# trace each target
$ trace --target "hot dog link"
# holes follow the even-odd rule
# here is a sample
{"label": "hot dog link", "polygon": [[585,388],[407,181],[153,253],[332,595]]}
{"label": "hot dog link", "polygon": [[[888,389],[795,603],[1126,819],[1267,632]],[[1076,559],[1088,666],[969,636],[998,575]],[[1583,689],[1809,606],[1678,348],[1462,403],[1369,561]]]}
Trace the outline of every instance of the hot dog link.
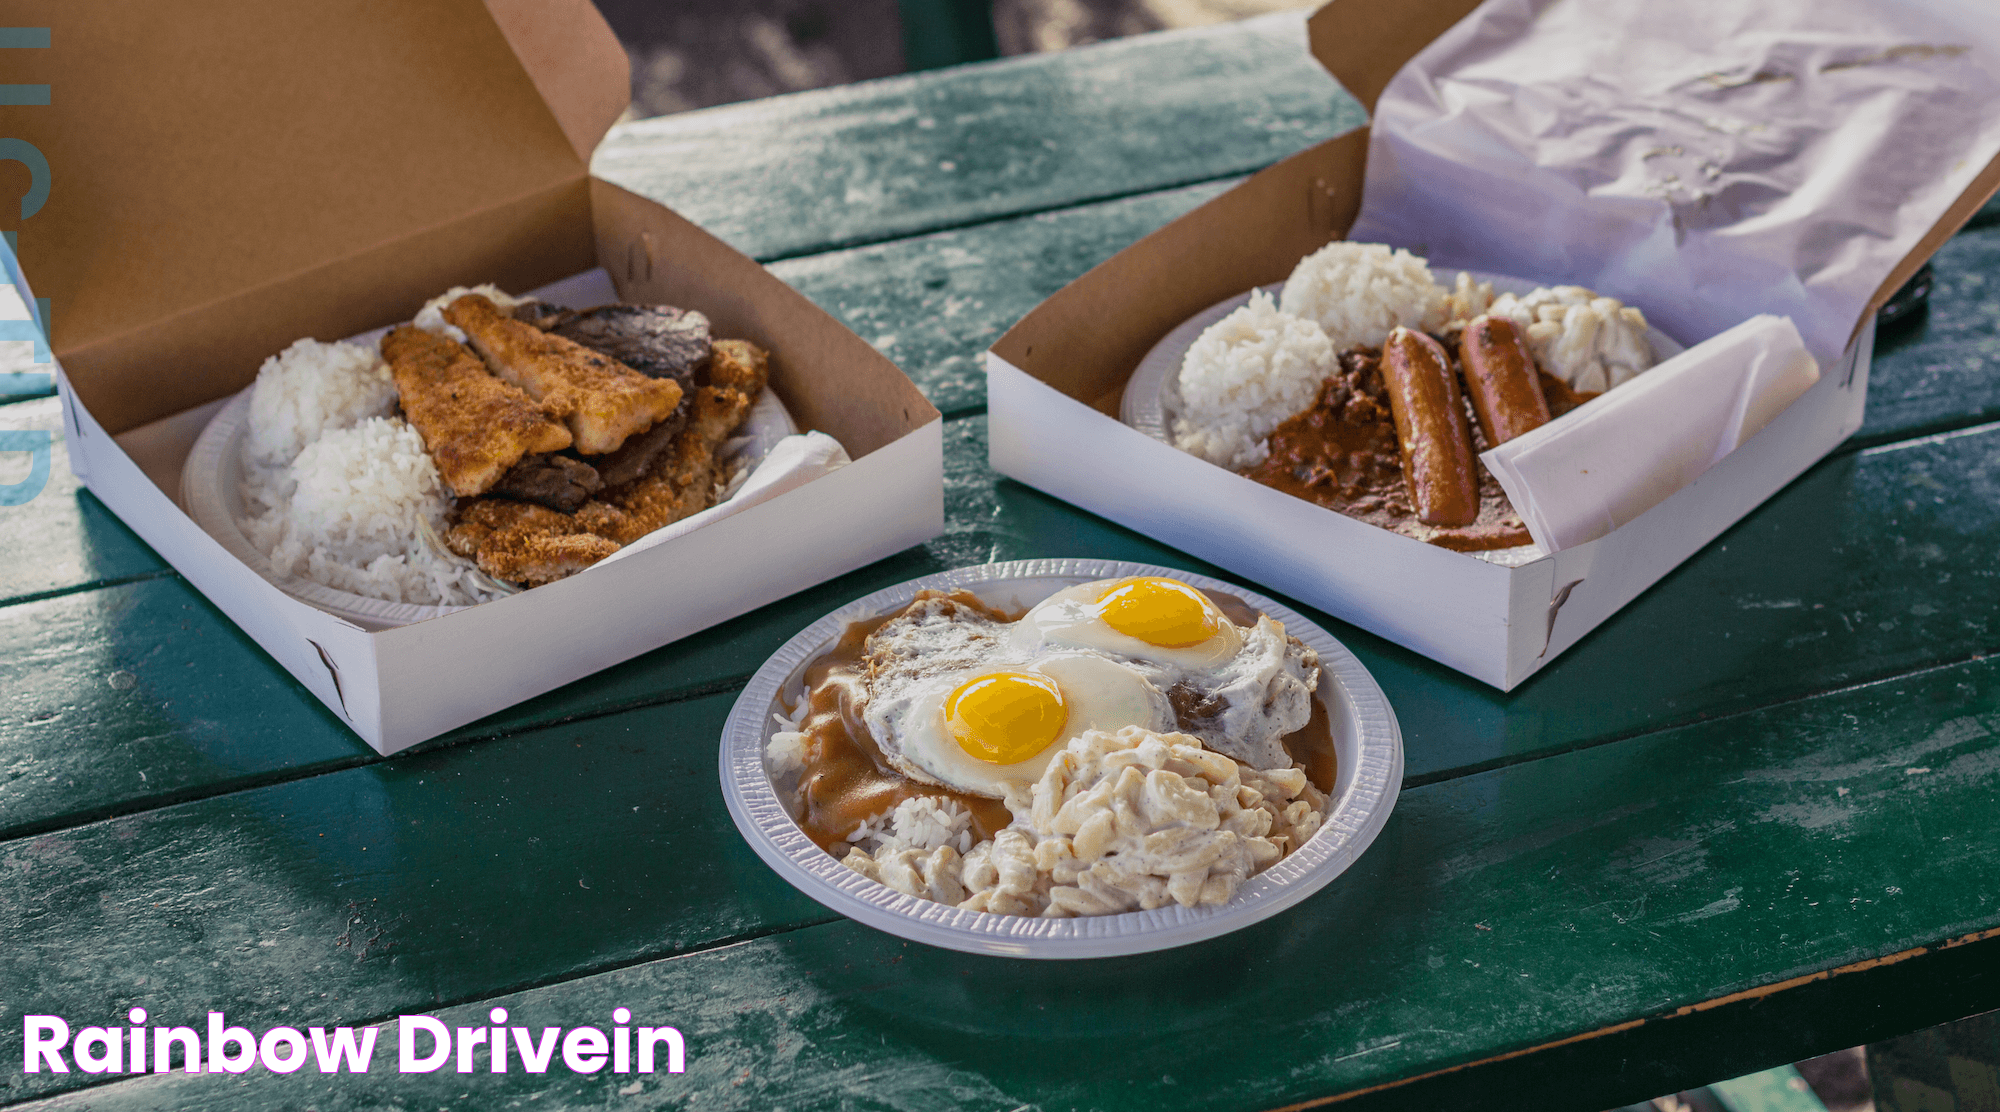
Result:
{"label": "hot dog link", "polygon": [[1550,411],[1539,381],[1537,366],[1519,326],[1510,318],[1480,315],[1464,328],[1460,342],[1460,355],[1466,386],[1488,445],[1494,447],[1550,421]]}
{"label": "hot dog link", "polygon": [[1471,525],[1478,517],[1479,501],[1472,449],[1457,381],[1445,350],[1427,335],[1399,327],[1384,342],[1380,367],[1388,392],[1407,483],[1419,521],[1436,526]]}

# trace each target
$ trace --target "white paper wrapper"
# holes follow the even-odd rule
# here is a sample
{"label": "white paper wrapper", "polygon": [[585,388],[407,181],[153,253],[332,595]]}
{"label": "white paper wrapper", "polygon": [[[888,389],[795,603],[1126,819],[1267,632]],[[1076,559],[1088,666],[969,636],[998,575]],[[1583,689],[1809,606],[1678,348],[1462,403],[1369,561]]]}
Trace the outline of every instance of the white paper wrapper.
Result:
{"label": "white paper wrapper", "polygon": [[1792,317],[1822,364],[1844,350],[1867,299],[2000,148],[2000,22],[1987,0],[1759,0],[1696,0],[1664,5],[1644,0],[1490,0],[1399,70],[1376,106],[1362,212],[1349,238],[1426,248],[1433,262],[1583,284],[1640,306],[1669,334],[1691,341],[1714,335],[1759,311]]}
{"label": "white paper wrapper", "polygon": [[[1550,552],[1592,540],[1633,519],[1695,479],[1772,420],[1819,379],[1819,370],[1790,320],[1762,314],[1675,357],[1555,424],[1545,425],[1480,455],[1542,547]],[[1674,425],[1700,431],[1697,437],[1636,437],[1633,430],[1653,427],[1661,413],[1672,413]]]}
{"label": "white paper wrapper", "polygon": [[[1757,312],[1790,318],[1805,352],[1830,366],[1847,345],[1870,296],[2000,149],[2000,23],[1985,0],[1759,0],[1699,0],[1663,5],[1642,0],[1490,0],[1415,56],[1391,81],[1375,109],[1362,211],[1348,238],[1411,247],[1438,264],[1522,274],[1587,286],[1640,307],[1652,323],[1685,343],[1718,336]],[[1694,461],[1747,436],[1741,415],[1761,411],[1759,375],[1797,382],[1784,335],[1762,324],[1718,349],[1701,344],[1678,359],[1748,359],[1717,371],[1681,372],[1646,392],[1647,408],[1615,401],[1651,374],[1586,407],[1543,440],[1502,455],[1508,491],[1539,543],[1551,551],[1602,535],[1707,469]],[[1665,471],[1645,474],[1639,460],[1656,460]],[[1585,459],[1585,444],[1610,456]]]}

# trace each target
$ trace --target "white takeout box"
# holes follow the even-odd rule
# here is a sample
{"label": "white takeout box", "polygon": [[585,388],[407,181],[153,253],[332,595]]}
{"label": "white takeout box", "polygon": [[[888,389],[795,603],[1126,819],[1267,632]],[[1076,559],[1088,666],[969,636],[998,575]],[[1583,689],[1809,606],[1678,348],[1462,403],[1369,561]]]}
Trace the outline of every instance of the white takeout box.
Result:
{"label": "white takeout box", "polygon": [[[1135,366],[1160,338],[1196,312],[1244,290],[1284,280],[1300,257],[1345,234],[1359,211],[1370,135],[1361,127],[1273,165],[1119,253],[1037,306],[987,352],[990,461],[994,469],[1388,638],[1494,687],[1511,690],[1839,444],[1862,424],[1876,309],[1983,203],[2000,172],[1996,161],[1884,280],[1846,351],[1815,384],[1759,432],[1691,483],[1636,518],[1601,537],[1518,567],[1501,566],[1376,528],[1255,483],[1156,440],[1118,421],[1120,397]],[[1467,0],[1420,0],[1397,4],[1334,0],[1309,21],[1314,55],[1371,110],[1390,78],[1417,52],[1477,6]],[[1706,336],[1675,336],[1690,346]]]}
{"label": "white takeout box", "polygon": [[[627,57],[587,0],[428,0],[424,4],[174,5],[122,0],[108,5],[50,8],[53,50],[19,52],[20,79],[54,85],[51,105],[5,108],[7,125],[46,155],[56,186],[19,236],[24,276],[49,300],[71,467],[98,497],[377,751],[392,752],[930,538],[943,530],[941,415],[890,361],[753,261],[659,205],[589,176],[589,154],[628,101]],[[744,337],[772,350],[772,385],[802,427],[832,434],[854,459],[848,466],[718,523],[563,581],[413,625],[373,632],[292,599],[225,552],[175,504],[180,468],[208,416],[252,381],[261,361],[303,335],[332,340],[396,322],[448,287],[488,281],[521,292],[602,265],[624,299],[700,309],[721,337]]]}

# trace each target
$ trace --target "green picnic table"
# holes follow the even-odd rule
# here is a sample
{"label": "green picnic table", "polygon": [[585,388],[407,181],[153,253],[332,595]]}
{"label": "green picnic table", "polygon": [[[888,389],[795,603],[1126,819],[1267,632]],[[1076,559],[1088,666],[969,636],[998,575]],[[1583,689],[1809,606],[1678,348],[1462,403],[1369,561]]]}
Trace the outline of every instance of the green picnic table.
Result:
{"label": "green picnic table", "polygon": [[[56,430],[56,466],[46,490],[0,516],[0,1105],[37,1109],[712,1108],[775,1109],[1282,1109],[1351,1098],[1351,1107],[1602,1109],[2000,1006],[2000,382],[2000,207],[1990,206],[1938,254],[1929,309],[1878,338],[1865,427],[1847,443],[1526,684],[1504,695],[1304,606],[1377,676],[1402,723],[1408,772],[1386,832],[1350,872],[1297,908],[1218,940],[1147,956],[1061,964],[974,957],[906,942],[828,913],[761,864],[727,817],[716,776],[720,726],[747,677],[783,642],[836,606],[911,577],[987,561],[1063,555],[1128,559],[1232,576],[1007,479],[987,467],[981,351],[1025,311],[1097,262],[1260,167],[1365,120],[1307,53],[1300,19],[1282,16],[719,108],[620,126],[597,153],[596,173],[670,205],[758,258],[897,361],[945,414],[947,532],[932,541],[389,758],[379,758],[68,475],[53,397],[0,404],[0,430]],[[23,1016],[120,1026],[130,1008],[199,1028],[211,1010],[246,1028],[385,1025],[368,1075],[25,1073]],[[404,1013],[478,1026],[497,1005],[519,1026],[611,1026],[614,1007],[684,1033],[686,1073],[395,1071],[395,1022]]]}

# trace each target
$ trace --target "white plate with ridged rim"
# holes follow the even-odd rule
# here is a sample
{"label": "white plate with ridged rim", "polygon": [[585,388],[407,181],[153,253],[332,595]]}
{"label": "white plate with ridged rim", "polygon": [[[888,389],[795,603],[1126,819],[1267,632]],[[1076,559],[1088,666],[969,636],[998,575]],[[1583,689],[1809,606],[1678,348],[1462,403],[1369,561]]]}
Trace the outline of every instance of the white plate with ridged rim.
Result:
{"label": "white plate with ridged rim", "polygon": [[[194,444],[182,470],[179,503],[205,532],[261,577],[294,598],[371,631],[399,627],[467,609],[465,605],[437,605],[397,602],[357,594],[304,578],[279,574],[267,555],[250,542],[244,524],[242,444],[247,437],[253,385],[236,394],[212,416]],[[754,467],[780,438],[799,431],[781,400],[767,387],[756,401],[745,422],[732,439],[745,443],[736,458],[738,467]],[[607,271],[595,268],[528,291],[523,297],[574,309],[617,302],[618,294]],[[377,350],[390,325],[340,340]]]}
{"label": "white plate with ridged rim", "polygon": [[[832,910],[899,937],[952,950],[1022,958],[1074,959],[1147,953],[1210,939],[1266,919],[1312,895],[1355,862],[1379,834],[1397,797],[1404,765],[1400,728],[1385,695],[1357,658],[1328,633],[1288,608],[1235,584],[1175,569],[1125,562],[1085,559],[1044,559],[967,567],[913,580],[871,594],[827,615],[787,642],[755,673],[726,720],[721,742],[720,777],[730,815],[755,852],[785,880]],[[1272,617],[1320,654],[1321,680],[1317,695],[1329,710],[1338,766],[1324,824],[1305,845],[1246,881],[1228,904],[1218,908],[1166,908],[1095,917],[1045,919],[965,910],[900,893],[852,871],[812,842],[794,821],[767,772],[764,752],[778,713],[800,692],[806,667],[834,646],[849,623],[900,609],[921,589],[968,589],[990,604],[1019,610],[1078,582],[1138,575],[1164,575],[1240,599]]]}

